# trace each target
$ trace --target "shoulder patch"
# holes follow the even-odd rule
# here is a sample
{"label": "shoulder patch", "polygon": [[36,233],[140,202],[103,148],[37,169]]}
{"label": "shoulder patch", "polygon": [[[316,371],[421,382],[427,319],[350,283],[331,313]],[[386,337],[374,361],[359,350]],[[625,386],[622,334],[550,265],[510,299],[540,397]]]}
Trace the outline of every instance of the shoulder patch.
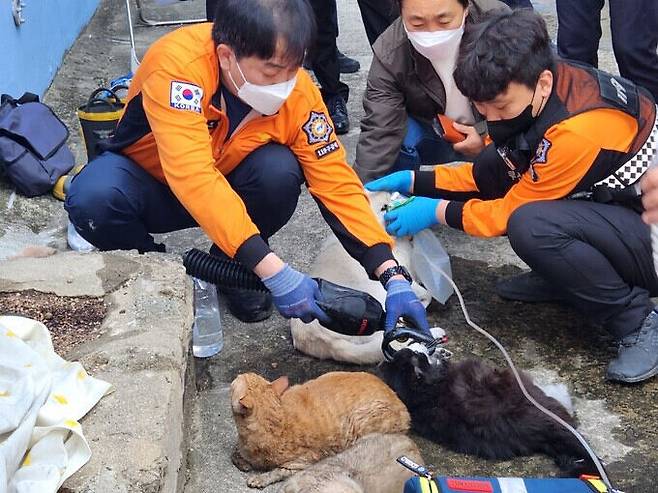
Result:
{"label": "shoulder patch", "polygon": [[547,155],[553,143],[544,137],[540,142],[538,146],[534,157],[532,160],[532,164],[542,164],[547,162]]}
{"label": "shoulder patch", "polygon": [[312,111],[311,112],[308,119],[302,127],[302,129],[306,134],[309,145],[325,142],[329,142],[331,136],[334,130],[327,116],[323,113]]}
{"label": "shoulder patch", "polygon": [[203,89],[196,85],[178,81],[172,81],[170,87],[170,106],[175,109],[191,111],[201,113],[202,111],[201,101],[203,96]]}
{"label": "shoulder patch", "polygon": [[340,149],[340,146],[337,140],[333,140],[328,144],[315,150],[316,155],[318,159],[320,159]]}

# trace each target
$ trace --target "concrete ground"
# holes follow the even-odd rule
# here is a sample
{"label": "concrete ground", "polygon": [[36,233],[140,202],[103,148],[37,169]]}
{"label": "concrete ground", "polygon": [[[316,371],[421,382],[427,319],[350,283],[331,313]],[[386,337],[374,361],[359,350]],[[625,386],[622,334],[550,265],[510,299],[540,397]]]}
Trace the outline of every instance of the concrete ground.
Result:
{"label": "concrete ground", "polygon": [[[532,305],[502,301],[492,292],[496,278],[516,272],[522,265],[504,239],[478,240],[445,228],[437,231],[451,256],[455,281],[461,287],[473,319],[499,337],[519,366],[533,372],[540,380],[565,382],[573,394],[582,430],[598,453],[609,462],[609,474],[625,491],[644,492],[655,491],[653,483],[658,476],[658,434],[655,427],[658,417],[658,379],[639,386],[612,385],[603,381],[604,368],[611,356],[605,336],[568,309],[557,305]],[[231,465],[229,457],[236,440],[228,399],[228,384],[240,372],[254,371],[272,379],[284,374],[295,384],[335,369],[357,370],[356,367],[318,361],[296,352],[292,347],[287,322],[277,315],[264,322],[246,325],[222,311],[225,342],[224,351],[209,360],[196,360],[196,397],[188,401],[190,424],[187,430],[187,468],[180,480],[185,492],[247,492],[244,475]],[[67,57],[46,98],[72,130],[71,144],[80,162],[84,162],[84,150],[80,144],[75,109],[95,87],[129,70],[129,46],[124,11],[113,2],[105,0],[91,23]],[[29,200],[14,196],[4,184],[0,190],[0,260],[30,244],[49,244],[65,250],[65,218],[61,203],[47,196]],[[360,103],[371,54],[355,1],[338,0],[341,32],[339,43],[342,50],[362,62],[361,72],[343,77],[352,90],[349,106],[353,129],[341,139],[353,159],[362,109]],[[274,250],[298,269],[308,270],[328,230],[309,195],[304,192],[293,220],[272,239]],[[426,462],[434,464],[441,474],[553,476],[555,469],[545,456],[500,462],[484,461],[453,453],[418,438]],[[446,306],[430,313],[431,322],[446,329],[451,339],[450,346],[458,358],[473,355],[503,364],[496,350],[466,325],[454,296]],[[193,246],[204,247],[208,242],[198,229],[162,236],[171,253],[177,254]],[[204,4],[198,0],[166,8],[148,7],[153,17],[169,18],[177,13],[196,17],[203,14]],[[151,42],[172,28],[136,27],[139,56]],[[555,31],[554,1],[540,0],[535,3]],[[608,32],[602,43],[602,67],[614,69]],[[154,419],[157,430],[170,430],[171,422]],[[124,491],[159,491],[130,483]],[[133,463],[146,468],[141,452],[136,451]],[[161,307],[143,302],[144,309],[155,314]],[[139,409],[148,418],[155,410],[146,404]],[[143,262],[158,262],[147,257]]]}

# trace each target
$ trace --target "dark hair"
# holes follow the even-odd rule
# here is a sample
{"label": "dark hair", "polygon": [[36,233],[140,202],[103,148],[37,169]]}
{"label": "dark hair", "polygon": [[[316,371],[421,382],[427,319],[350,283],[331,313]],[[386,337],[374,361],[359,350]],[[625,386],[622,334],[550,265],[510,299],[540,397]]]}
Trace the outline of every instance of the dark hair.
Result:
{"label": "dark hair", "polygon": [[[469,0],[456,0],[464,7],[462,8],[467,8],[469,5]],[[402,6],[403,0],[397,0],[398,5],[401,10]]]}
{"label": "dark hair", "polygon": [[519,83],[534,89],[541,72],[554,66],[554,59],[546,26],[542,17],[530,9],[521,9],[510,12],[498,10],[487,12],[480,22],[467,26],[462,39],[454,73],[455,83],[463,95],[476,102],[491,101],[506,90],[510,82]]}
{"label": "dark hair", "polygon": [[225,44],[231,47],[239,58],[253,56],[263,59],[268,59],[275,55],[277,42],[283,41],[287,60],[301,65],[305,52],[311,45],[315,32],[315,17],[306,0],[218,0],[212,32],[213,39],[216,45]]}

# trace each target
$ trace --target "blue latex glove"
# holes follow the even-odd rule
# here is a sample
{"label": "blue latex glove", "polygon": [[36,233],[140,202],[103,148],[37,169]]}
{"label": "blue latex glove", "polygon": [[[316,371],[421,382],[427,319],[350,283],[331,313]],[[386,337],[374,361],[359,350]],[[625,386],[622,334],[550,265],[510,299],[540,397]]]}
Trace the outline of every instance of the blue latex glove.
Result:
{"label": "blue latex glove", "polygon": [[406,170],[404,171],[398,171],[380,178],[364,185],[365,189],[369,191],[380,191],[397,192],[410,195],[412,186],[413,171]]}
{"label": "blue latex glove", "polygon": [[386,223],[386,231],[390,234],[398,237],[412,235],[426,228],[439,223],[436,212],[441,199],[434,199],[416,196],[407,203],[388,212],[383,216]]}
{"label": "blue latex glove", "polygon": [[386,317],[384,330],[387,331],[394,328],[398,319],[402,316],[414,323],[415,327],[431,335],[424,307],[413,291],[408,281],[400,279],[391,279],[386,286],[387,294],[385,302]]}
{"label": "blue latex glove", "polygon": [[262,279],[263,282],[273,295],[273,302],[282,316],[286,318],[298,318],[307,323],[317,319],[321,322],[329,322],[329,318],[316,303],[316,299],[320,299],[321,295],[317,282],[307,275],[297,271],[285,263],[284,268],[276,274]]}

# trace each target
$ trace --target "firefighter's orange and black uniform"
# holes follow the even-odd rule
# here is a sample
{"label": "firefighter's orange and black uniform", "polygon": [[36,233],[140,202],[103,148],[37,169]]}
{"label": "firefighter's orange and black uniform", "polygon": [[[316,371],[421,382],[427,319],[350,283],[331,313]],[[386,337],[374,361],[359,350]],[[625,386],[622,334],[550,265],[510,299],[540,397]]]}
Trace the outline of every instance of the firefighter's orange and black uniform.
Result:
{"label": "firefighter's orange and black uniform", "polygon": [[[79,233],[102,249],[136,248],[142,251],[160,249],[149,234],[199,225],[220,249],[252,269],[270,251],[266,239],[288,220],[296,204],[300,184],[305,182],[328,224],[351,255],[361,263],[370,274],[383,262],[393,258],[391,251],[392,242],[373,214],[360,182],[345,160],[345,152],[336,135],[319,92],[306,72],[299,70],[294,89],[279,111],[271,116],[263,116],[248,108],[236,127],[229,122],[230,105],[245,105],[221,87],[219,65],[209,23],[179,29],[163,37],[150,47],[131,83],[126,109],[106,153],[99,158],[105,163],[92,162],[74,180],[65,205]],[[264,235],[259,225],[268,223],[268,215],[282,217]],[[283,161],[292,163],[290,169],[280,170]]]}
{"label": "firefighter's orange and black uniform", "polygon": [[446,224],[475,236],[488,237],[507,235],[514,250],[533,270],[562,290],[565,298],[619,337],[637,330],[653,307],[649,298],[658,294],[658,284],[652,262],[648,227],[642,222],[638,212],[639,200],[633,187],[658,151],[658,127],[655,102],[647,91],[622,78],[574,63],[558,61],[553,69],[554,85],[547,103],[530,128],[509,147],[496,149],[492,143],[474,162],[453,167],[439,166],[432,172],[415,172],[414,194],[447,198]]}

